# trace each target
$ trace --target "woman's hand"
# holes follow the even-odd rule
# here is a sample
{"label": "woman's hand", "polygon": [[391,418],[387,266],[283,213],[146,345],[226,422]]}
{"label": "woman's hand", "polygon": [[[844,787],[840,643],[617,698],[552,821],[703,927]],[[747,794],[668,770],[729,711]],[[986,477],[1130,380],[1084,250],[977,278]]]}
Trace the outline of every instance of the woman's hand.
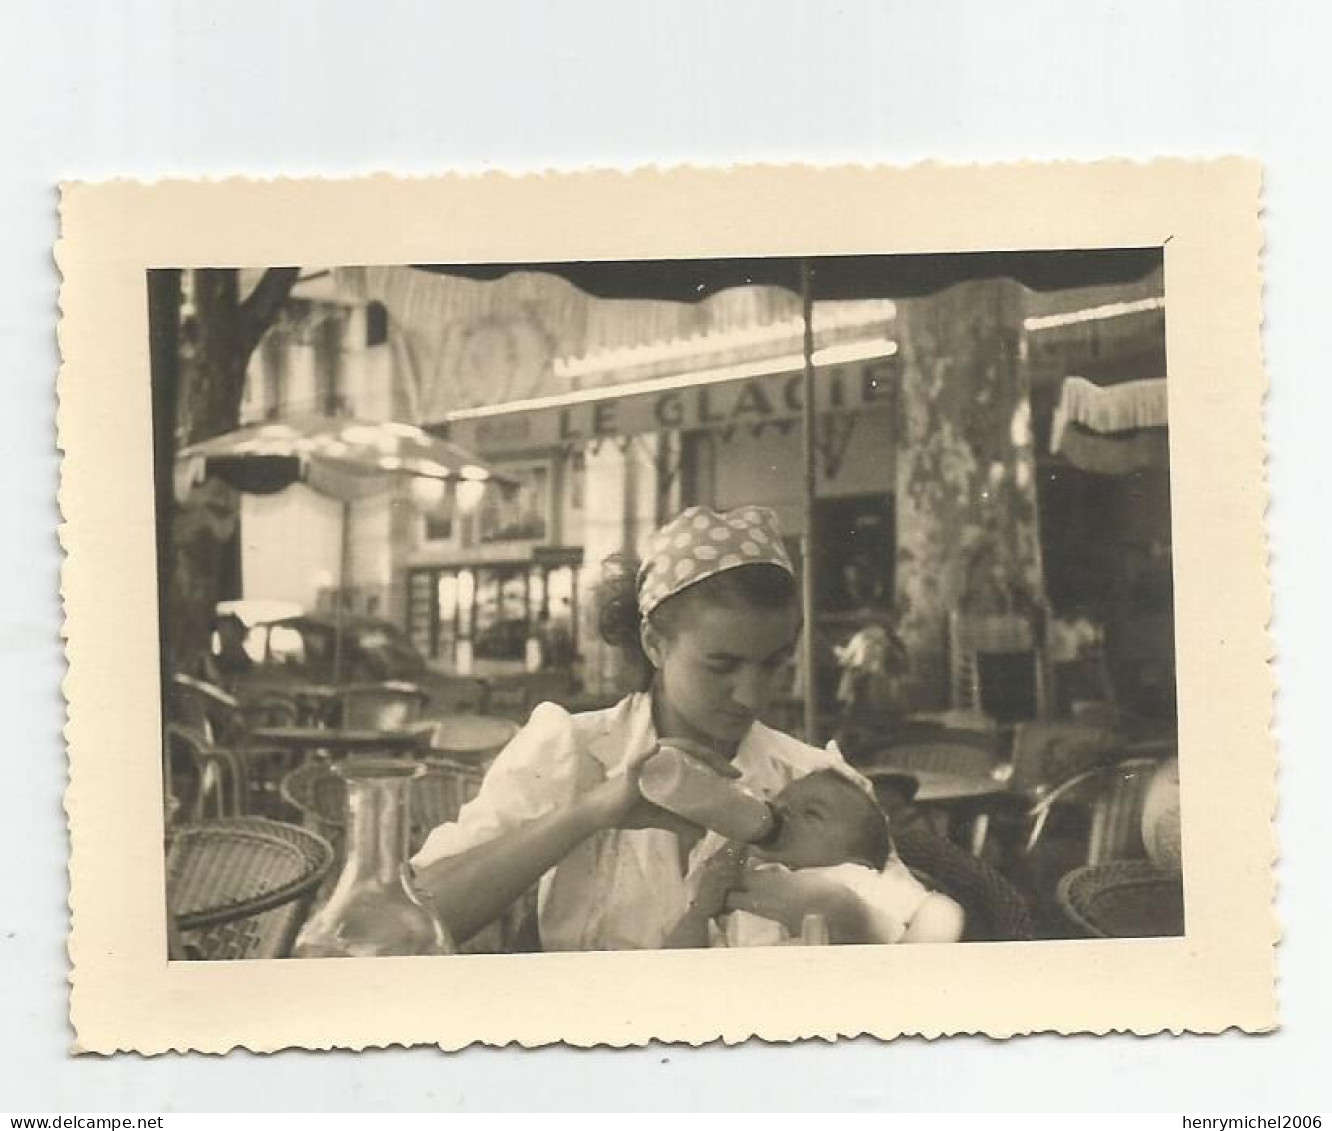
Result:
{"label": "woman's hand", "polygon": [[631,759],[622,772],[608,779],[583,796],[597,826],[603,828],[635,829],[658,828],[695,838],[701,833],[697,826],[649,802],[642,796],[639,786],[639,777],[645,763],[664,745],[676,747],[697,758],[722,777],[737,778],[741,773],[720,755],[688,740],[672,738]]}

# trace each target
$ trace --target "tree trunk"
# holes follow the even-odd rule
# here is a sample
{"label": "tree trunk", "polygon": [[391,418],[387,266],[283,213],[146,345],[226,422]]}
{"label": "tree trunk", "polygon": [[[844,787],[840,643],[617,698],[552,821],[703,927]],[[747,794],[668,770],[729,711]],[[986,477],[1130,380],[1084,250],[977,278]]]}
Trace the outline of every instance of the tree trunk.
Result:
{"label": "tree trunk", "polygon": [[155,507],[157,543],[159,652],[164,689],[172,673],[174,647],[169,629],[171,623],[169,593],[172,569],[174,512],[173,469],[179,376],[181,289],[181,270],[157,269],[148,272],[148,302],[150,345],[150,374],[153,423]]}
{"label": "tree trunk", "polygon": [[183,505],[176,503],[170,485],[176,450],[238,428],[248,359],[292,289],[299,269],[283,267],[268,270],[246,300],[241,300],[239,273],[236,269],[198,269],[187,272],[153,272],[150,276],[150,321],[154,344],[152,356],[159,510],[166,529],[159,523],[160,582],[163,623],[162,639],[164,671],[170,672],[189,666],[208,646],[212,613],[218,601],[239,595],[239,501],[235,491],[214,480],[197,487]]}

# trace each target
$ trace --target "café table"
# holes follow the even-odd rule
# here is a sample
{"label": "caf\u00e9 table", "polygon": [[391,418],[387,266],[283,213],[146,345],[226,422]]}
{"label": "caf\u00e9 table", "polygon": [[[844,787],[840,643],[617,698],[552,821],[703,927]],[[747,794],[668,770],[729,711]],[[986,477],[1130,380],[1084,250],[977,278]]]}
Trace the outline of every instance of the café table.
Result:
{"label": "caf\u00e9 table", "polygon": [[323,751],[331,755],[345,755],[390,752],[397,754],[412,752],[428,745],[435,723],[429,722],[395,730],[302,726],[277,726],[256,728],[251,734],[255,740],[275,745],[303,755],[315,751]]}
{"label": "caf\u00e9 table", "polygon": [[990,775],[894,766],[886,761],[863,770],[871,780],[878,778],[902,778],[914,780],[916,787],[910,800],[918,807],[934,809],[945,813],[950,825],[959,824],[966,828],[972,853],[978,856],[984,847],[991,813],[1001,807],[1013,804],[1016,798],[1004,782]]}

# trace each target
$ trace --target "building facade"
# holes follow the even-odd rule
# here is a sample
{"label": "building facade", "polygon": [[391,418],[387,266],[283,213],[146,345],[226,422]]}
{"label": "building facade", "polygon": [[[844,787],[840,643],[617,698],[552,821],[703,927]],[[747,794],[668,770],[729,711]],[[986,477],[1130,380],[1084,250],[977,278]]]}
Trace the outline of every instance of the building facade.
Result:
{"label": "building facade", "polygon": [[[360,416],[416,422],[479,453],[510,482],[473,500],[403,487],[355,506],[349,586],[356,608],[403,624],[422,653],[442,670],[486,676],[545,669],[565,671],[593,696],[614,694],[621,676],[616,657],[597,638],[595,590],[608,569],[626,568],[651,530],[685,505],[763,504],[777,511],[797,563],[806,547],[802,438],[802,320],[793,295],[762,287],[726,293],[699,304],[609,302],[588,298],[560,280],[531,274],[482,284],[388,268],[336,270],[300,288],[291,314],[271,334],[252,362],[246,417],[258,420],[313,403]],[[1142,665],[1165,665],[1148,683],[1173,683],[1169,605],[1148,597],[1169,585],[1169,469],[1144,467],[1128,477],[1088,476],[1050,450],[1051,421],[1063,379],[1075,373],[1106,385],[1166,376],[1160,273],[1132,286],[1037,295],[1008,280],[977,281],[920,299],[815,304],[817,630],[825,666],[822,698],[836,691],[831,651],[872,611],[897,629],[912,656],[909,699],[923,710],[954,701],[957,614],[1027,619],[1034,640],[1047,634],[1040,618],[1087,613],[1113,629],[1125,686],[1140,680]],[[337,515],[306,491],[244,501],[243,523],[245,594],[316,604],[329,601]]]}

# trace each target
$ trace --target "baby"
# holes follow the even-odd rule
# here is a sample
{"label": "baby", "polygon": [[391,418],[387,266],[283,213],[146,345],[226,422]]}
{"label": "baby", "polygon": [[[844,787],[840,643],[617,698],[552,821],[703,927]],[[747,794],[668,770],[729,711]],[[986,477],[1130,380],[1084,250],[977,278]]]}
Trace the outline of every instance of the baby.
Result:
{"label": "baby", "polygon": [[[748,866],[756,869],[784,868],[822,877],[855,892],[868,912],[872,936],[884,942],[955,941],[961,932],[961,910],[953,901],[924,887],[895,854],[887,818],[872,798],[853,781],[835,770],[816,771],[789,784],[773,801],[783,818],[777,838],[762,849],[750,848]],[[790,934],[780,923],[743,911],[724,912],[725,887],[730,887],[725,869],[720,865],[714,877],[703,877],[694,904],[672,934],[671,946],[707,945],[738,946],[775,945],[790,941]]]}

